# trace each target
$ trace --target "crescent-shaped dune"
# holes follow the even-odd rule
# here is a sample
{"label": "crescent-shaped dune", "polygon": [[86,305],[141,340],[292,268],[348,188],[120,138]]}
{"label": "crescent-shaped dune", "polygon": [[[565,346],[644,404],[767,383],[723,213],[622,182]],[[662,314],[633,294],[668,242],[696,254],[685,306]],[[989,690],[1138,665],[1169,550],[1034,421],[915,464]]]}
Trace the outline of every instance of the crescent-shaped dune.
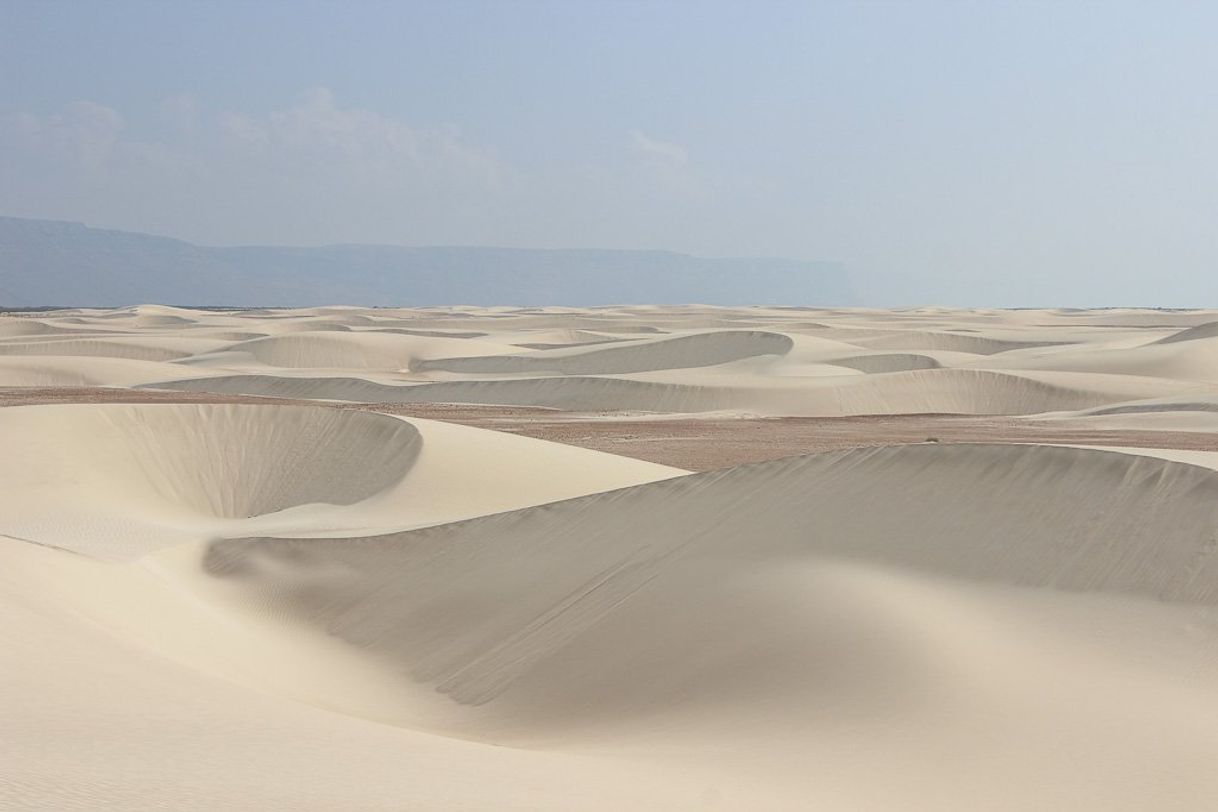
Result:
{"label": "crescent-shaped dune", "polygon": [[[106,559],[125,560],[171,544],[264,531],[327,533],[374,532],[459,519],[679,475],[678,469],[507,435],[427,421],[409,421],[375,413],[307,406],[181,404],[177,405],[85,405],[25,407],[0,410],[0,443],[13,465],[0,471],[0,533],[27,538]],[[520,471],[522,464],[546,470],[549,477]]]}
{"label": "crescent-shaped dune", "polygon": [[882,373],[908,371],[922,369],[936,369],[942,366],[935,358],[925,355],[910,353],[881,353],[870,355],[859,355],[831,360],[829,363],[867,373]]}

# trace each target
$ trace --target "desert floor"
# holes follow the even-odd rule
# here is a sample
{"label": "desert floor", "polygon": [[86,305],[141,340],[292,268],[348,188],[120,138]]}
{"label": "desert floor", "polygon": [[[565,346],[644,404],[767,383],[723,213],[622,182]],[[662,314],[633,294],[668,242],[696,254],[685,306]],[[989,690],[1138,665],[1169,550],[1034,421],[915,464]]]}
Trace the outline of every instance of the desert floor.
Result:
{"label": "desert floor", "polygon": [[1218,808],[1218,347],[1218,312],[1143,310],[904,311],[685,307],[206,311],[148,307],[0,315],[0,754],[0,809],[450,809],[1201,810]]}

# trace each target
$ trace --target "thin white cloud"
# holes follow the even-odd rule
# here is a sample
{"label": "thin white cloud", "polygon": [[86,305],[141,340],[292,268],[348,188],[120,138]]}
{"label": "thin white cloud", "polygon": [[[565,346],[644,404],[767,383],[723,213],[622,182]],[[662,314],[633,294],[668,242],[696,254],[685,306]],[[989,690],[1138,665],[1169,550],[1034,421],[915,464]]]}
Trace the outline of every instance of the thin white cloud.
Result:
{"label": "thin white cloud", "polygon": [[330,90],[316,87],[284,107],[261,112],[207,111],[192,96],[173,96],[161,103],[157,122],[136,133],[118,111],[89,101],[75,102],[47,116],[25,112],[0,116],[0,210],[58,216],[135,228],[151,228],[219,242],[271,239],[306,242],[324,230],[326,238],[338,240],[390,240],[410,241],[425,222],[456,223],[516,179],[512,170],[491,151],[470,143],[455,127],[421,127],[375,111],[341,105]]}
{"label": "thin white cloud", "polygon": [[688,149],[678,144],[664,141],[651,137],[636,129],[629,132],[631,146],[636,153],[648,158],[673,167],[681,167],[687,164],[689,160]]}
{"label": "thin white cloud", "polygon": [[160,112],[163,119],[168,125],[178,132],[188,134],[193,132],[198,125],[200,116],[200,108],[197,99],[188,94],[175,94],[163,100],[160,106]]}
{"label": "thin white cloud", "polygon": [[451,126],[428,126],[382,112],[343,104],[328,88],[314,88],[288,103],[261,110],[216,110],[187,95],[163,99],[154,118],[132,115],[130,125],[118,111],[85,101],[51,114],[0,115],[0,211],[20,215],[79,220],[102,226],[168,234],[207,244],[357,242],[434,244],[583,245],[688,245],[673,238],[674,228],[696,228],[696,214],[715,204],[702,174],[693,172],[686,149],[639,132],[626,132],[627,162],[516,166]]}
{"label": "thin white cloud", "polygon": [[0,136],[6,149],[17,149],[26,156],[42,155],[92,171],[104,168],[119,142],[125,123],[123,117],[114,109],[89,101],[79,101],[68,105],[59,113],[43,116],[20,112],[5,116],[0,122]]}
{"label": "thin white cloud", "polygon": [[220,115],[217,121],[223,153],[219,158],[226,163],[242,164],[261,176],[308,177],[316,183],[366,191],[416,189],[486,191],[499,188],[510,171],[493,152],[468,143],[454,127],[424,128],[367,109],[342,107],[328,88],[313,88],[288,107],[257,115],[229,112]]}

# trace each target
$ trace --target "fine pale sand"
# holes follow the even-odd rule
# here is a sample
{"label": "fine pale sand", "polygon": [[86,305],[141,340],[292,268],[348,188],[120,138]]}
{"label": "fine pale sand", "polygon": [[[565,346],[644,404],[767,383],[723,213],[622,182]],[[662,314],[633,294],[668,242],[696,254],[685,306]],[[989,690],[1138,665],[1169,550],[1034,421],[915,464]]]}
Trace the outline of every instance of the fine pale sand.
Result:
{"label": "fine pale sand", "polygon": [[1195,311],[902,311],[688,308],[204,311],[151,306],[0,316],[0,404],[0,481],[1,809],[449,809],[1204,810],[1218,805],[1218,312]]}

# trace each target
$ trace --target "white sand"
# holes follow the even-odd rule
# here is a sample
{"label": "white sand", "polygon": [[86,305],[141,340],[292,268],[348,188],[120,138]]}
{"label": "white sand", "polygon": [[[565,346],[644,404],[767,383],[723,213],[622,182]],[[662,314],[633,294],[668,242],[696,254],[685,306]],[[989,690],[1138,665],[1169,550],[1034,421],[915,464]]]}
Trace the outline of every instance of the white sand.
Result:
{"label": "white sand", "polygon": [[[1218,797],[1218,465],[1212,452],[1021,445],[919,445],[828,453],[698,474],[492,431],[320,406],[78,404],[0,408],[0,647],[0,809],[455,809],[1206,810]],[[228,314],[145,307],[0,318],[0,386],[70,385],[141,386],[356,400],[495,402],[583,409],[817,415],[935,412],[1024,415],[1085,429],[1124,422],[1199,431],[1218,410],[1218,313],[1138,311],[843,311],[698,308],[363,310],[341,308]]]}

